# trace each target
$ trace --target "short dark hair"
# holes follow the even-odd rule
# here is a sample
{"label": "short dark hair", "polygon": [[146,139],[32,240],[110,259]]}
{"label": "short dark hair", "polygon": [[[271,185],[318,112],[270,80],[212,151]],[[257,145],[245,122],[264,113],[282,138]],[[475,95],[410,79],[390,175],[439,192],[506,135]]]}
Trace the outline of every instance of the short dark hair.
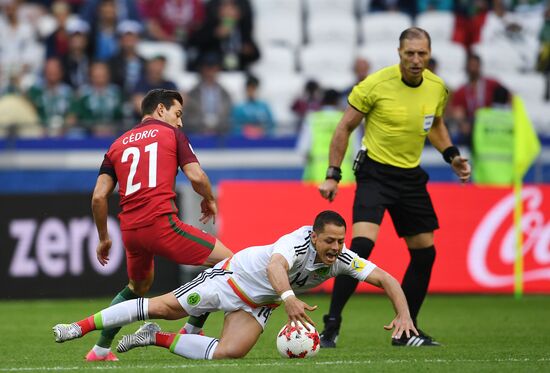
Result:
{"label": "short dark hair", "polygon": [[313,229],[316,233],[320,233],[324,231],[324,227],[328,224],[332,224],[340,227],[343,226],[346,230],[346,223],[344,219],[341,215],[334,211],[330,210],[325,210],[318,214],[316,217],[313,225]]}
{"label": "short dark hair", "polygon": [[406,29],[400,34],[399,41],[399,45],[401,48],[403,41],[403,40],[420,39],[425,38],[427,39],[429,48],[431,49],[431,38],[428,32],[425,30],[421,28],[417,27],[411,27]]}
{"label": "short dark hair", "polygon": [[172,90],[160,89],[153,89],[148,92],[143,99],[141,105],[141,109],[142,115],[152,114],[160,102],[169,110],[172,105],[174,100],[178,102],[183,105],[183,99],[180,93],[176,91]]}
{"label": "short dark hair", "polygon": [[492,99],[494,104],[502,104],[500,105],[508,104],[510,101],[510,92],[503,86],[499,84],[494,90]]}
{"label": "short dark hair", "polygon": [[256,76],[252,75],[248,75],[246,79],[246,87],[252,86],[257,87],[258,87],[260,83],[258,78]]}
{"label": "short dark hair", "polygon": [[332,89],[328,89],[324,91],[324,92],[322,100],[322,105],[336,105],[339,103],[340,99],[340,95],[337,90]]}

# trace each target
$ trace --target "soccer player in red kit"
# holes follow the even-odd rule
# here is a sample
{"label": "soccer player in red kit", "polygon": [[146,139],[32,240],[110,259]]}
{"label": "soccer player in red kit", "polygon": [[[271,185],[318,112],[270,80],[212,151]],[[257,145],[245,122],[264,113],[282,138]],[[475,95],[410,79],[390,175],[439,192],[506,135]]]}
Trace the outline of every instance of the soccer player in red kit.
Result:
{"label": "soccer player in red kit", "polygon": [[[182,169],[196,193],[203,197],[201,204],[202,215],[199,220],[203,223],[215,218],[217,208],[208,177],[201,167],[185,134],[181,130],[183,97],[176,91],[156,89],[147,93],[142,102],[141,107],[143,117],[141,123],[115,140],[106,154],[100,169],[92,199],[92,210],[99,237],[97,249],[97,259],[103,265],[108,264],[111,243],[107,227],[108,200],[118,181],[121,211],[119,215],[122,238],[126,252],[129,283],[113,300],[111,305],[143,296],[151,287],[154,277],[154,255],[160,255],[180,264],[211,266],[232,255],[231,251],[213,236],[178,219],[174,187],[178,168]],[[120,328],[105,330],[96,344],[86,356],[87,361],[118,360],[110,349],[114,337]],[[199,333],[205,319],[188,320],[181,333]]]}

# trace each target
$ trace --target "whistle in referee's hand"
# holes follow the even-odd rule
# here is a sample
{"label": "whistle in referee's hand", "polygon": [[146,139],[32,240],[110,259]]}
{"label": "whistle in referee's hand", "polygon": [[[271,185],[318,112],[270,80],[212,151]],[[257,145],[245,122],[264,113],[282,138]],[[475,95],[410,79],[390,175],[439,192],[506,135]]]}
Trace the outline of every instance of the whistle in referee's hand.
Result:
{"label": "whistle in referee's hand", "polygon": [[332,191],[330,192],[329,192],[327,197],[330,202],[332,202],[334,198],[335,194],[335,193],[336,192]]}

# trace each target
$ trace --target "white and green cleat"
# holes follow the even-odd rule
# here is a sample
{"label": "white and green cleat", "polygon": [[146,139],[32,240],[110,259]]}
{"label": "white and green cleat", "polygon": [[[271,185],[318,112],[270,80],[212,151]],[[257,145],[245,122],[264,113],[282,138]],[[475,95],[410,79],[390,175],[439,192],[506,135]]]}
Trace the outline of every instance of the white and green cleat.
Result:
{"label": "white and green cleat", "polygon": [[82,337],[82,331],[79,325],[75,323],[71,324],[59,324],[55,325],[52,329],[54,334],[55,340],[58,343],[62,343],[66,341]]}

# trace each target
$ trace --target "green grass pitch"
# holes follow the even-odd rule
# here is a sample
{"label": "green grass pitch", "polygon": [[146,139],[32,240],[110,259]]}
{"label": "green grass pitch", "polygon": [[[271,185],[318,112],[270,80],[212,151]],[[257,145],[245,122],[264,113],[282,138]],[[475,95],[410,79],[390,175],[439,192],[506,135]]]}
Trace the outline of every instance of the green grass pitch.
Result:
{"label": "green grass pitch", "polygon": [[[98,331],[77,340],[56,345],[51,330],[52,325],[61,322],[71,322],[85,317],[107,305],[108,299],[37,301],[0,301],[0,317],[2,321],[0,341],[0,372],[60,371],[65,372],[167,372],[176,370],[194,372],[293,372],[297,371],[334,372],[502,372],[550,372],[550,296],[527,296],[517,301],[511,296],[454,296],[432,295],[425,302],[420,323],[426,332],[436,337],[445,346],[438,348],[403,348],[390,346],[390,335],[382,326],[391,320],[393,313],[389,300],[382,295],[354,295],[345,310],[343,326],[337,349],[322,350],[314,359],[292,360],[280,358],[275,347],[275,335],[285,321],[284,309],[280,308],[275,311],[258,343],[245,359],[237,360],[209,361],[191,361],[172,354],[164,349],[153,347],[133,350],[125,354],[119,354],[120,362],[85,363],[83,357],[96,340]],[[311,295],[301,298],[310,304],[317,304],[320,308],[311,314],[318,327],[322,329],[322,317],[328,306],[329,298],[323,295]],[[221,329],[223,313],[211,314],[206,327],[207,335],[218,336]],[[176,331],[183,323],[179,321],[160,321],[163,330]],[[119,335],[134,332],[140,324],[136,323],[125,327]]]}

